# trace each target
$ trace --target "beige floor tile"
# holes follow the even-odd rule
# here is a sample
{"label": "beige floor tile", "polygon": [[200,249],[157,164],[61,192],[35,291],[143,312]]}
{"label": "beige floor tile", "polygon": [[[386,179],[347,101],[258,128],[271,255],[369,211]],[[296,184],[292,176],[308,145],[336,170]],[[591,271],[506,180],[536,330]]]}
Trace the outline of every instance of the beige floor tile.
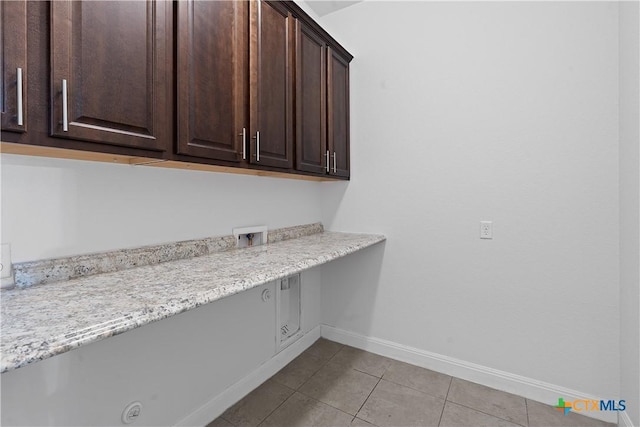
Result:
{"label": "beige floor tile", "polygon": [[356,417],[357,418],[354,418],[351,424],[351,427],[376,427],[376,426],[368,422],[363,420]]}
{"label": "beige floor tile", "polygon": [[490,415],[516,423],[525,426],[527,425],[527,410],[524,398],[481,385],[462,380],[457,378],[453,378],[447,399],[448,400]]}
{"label": "beige floor tile", "polygon": [[308,348],[305,352],[324,360],[327,360],[331,358],[340,350],[344,347],[343,345],[335,342],[320,338],[312,345]]}
{"label": "beige floor tile", "polygon": [[450,376],[409,364],[393,360],[387,369],[382,378],[389,381],[421,391],[438,398],[445,399],[452,379]]}
{"label": "beige floor tile", "polygon": [[303,352],[303,353],[287,365],[272,377],[273,380],[292,389],[297,389],[303,384],[315,373],[328,362],[310,353]]}
{"label": "beige floor tile", "polygon": [[208,424],[207,427],[261,426],[286,427],[366,427],[437,426],[439,421],[441,427],[514,427],[518,425],[534,427],[616,427],[607,423],[572,412],[566,415],[549,405],[527,400],[521,397],[459,379],[326,340],[320,339],[272,378],[227,410],[222,416]]}
{"label": "beige floor tile", "polygon": [[268,380],[230,408],[221,417],[237,426],[256,426],[288,398],[293,394],[293,390],[271,380]]}
{"label": "beige floor tile", "polygon": [[357,417],[381,427],[422,426],[437,426],[440,418],[445,401],[428,395],[419,391],[387,381],[383,379],[378,384],[357,415]]}
{"label": "beige floor tile", "polygon": [[379,378],[382,377],[392,360],[388,358],[381,356],[348,346],[344,346],[331,360],[332,363],[338,363],[346,367],[350,367],[357,370],[361,371]]}
{"label": "beige floor tile", "polygon": [[612,427],[615,425],[581,415],[574,412],[570,412],[566,415],[561,411],[558,410],[551,405],[547,405],[527,399],[527,405],[529,417],[529,426],[534,427]]}
{"label": "beige floor tile", "polygon": [[450,402],[446,402],[445,406],[439,426],[444,427],[518,427],[518,425],[502,419]]}
{"label": "beige floor tile", "polygon": [[261,424],[260,427],[333,427],[350,426],[353,417],[328,405],[322,403],[296,392]]}
{"label": "beige floor tile", "polygon": [[301,393],[353,415],[357,413],[360,408],[376,385],[379,380],[378,378],[336,363],[331,362],[322,368],[299,389]]}
{"label": "beige floor tile", "polygon": [[235,427],[231,423],[220,417],[208,424],[207,425],[206,427]]}

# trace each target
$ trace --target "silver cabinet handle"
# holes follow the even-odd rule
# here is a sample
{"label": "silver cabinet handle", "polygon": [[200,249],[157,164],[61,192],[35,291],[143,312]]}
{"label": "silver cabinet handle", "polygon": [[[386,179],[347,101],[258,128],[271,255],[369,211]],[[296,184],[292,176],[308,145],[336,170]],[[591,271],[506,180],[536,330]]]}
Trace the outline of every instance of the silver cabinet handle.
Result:
{"label": "silver cabinet handle", "polygon": [[242,136],[242,159],[245,160],[246,158],[246,128],[244,128],[243,127],[241,135],[240,133],[239,136]]}
{"label": "silver cabinet handle", "polygon": [[67,86],[67,80],[63,79],[62,82],[62,122],[63,130],[64,132],[68,132],[68,109]]}
{"label": "silver cabinet handle", "polygon": [[330,154],[329,150],[327,150],[325,155],[326,159],[326,164],[325,169],[326,167],[326,172],[329,173],[330,171]]}
{"label": "silver cabinet handle", "polygon": [[337,172],[337,155],[335,151],[334,150],[333,157],[333,173],[336,174]]}
{"label": "silver cabinet handle", "polygon": [[259,162],[260,160],[260,135],[259,131],[256,131],[256,162]]}
{"label": "silver cabinet handle", "polygon": [[22,72],[22,68],[17,68],[17,126],[23,126],[23,87]]}

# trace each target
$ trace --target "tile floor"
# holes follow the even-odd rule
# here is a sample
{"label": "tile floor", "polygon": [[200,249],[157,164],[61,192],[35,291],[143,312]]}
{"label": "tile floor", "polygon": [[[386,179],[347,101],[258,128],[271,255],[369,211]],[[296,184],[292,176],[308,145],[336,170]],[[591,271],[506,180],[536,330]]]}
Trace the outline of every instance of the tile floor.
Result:
{"label": "tile floor", "polygon": [[206,427],[255,426],[291,427],[386,426],[453,426],[476,427],[488,426],[575,427],[609,427],[614,426],[573,413],[566,416],[552,407],[514,395],[326,340],[320,339],[293,361]]}

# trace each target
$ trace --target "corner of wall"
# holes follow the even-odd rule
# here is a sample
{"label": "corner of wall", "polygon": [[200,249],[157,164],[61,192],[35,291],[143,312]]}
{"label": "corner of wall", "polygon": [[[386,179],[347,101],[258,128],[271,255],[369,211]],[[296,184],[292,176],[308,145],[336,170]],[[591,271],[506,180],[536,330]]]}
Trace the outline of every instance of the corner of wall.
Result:
{"label": "corner of wall", "polygon": [[628,410],[620,416],[619,425],[624,426],[640,425],[640,290],[638,285],[640,281],[640,97],[640,2],[636,1],[618,2],[619,10],[619,181],[620,215],[620,386],[620,398],[627,400]]}

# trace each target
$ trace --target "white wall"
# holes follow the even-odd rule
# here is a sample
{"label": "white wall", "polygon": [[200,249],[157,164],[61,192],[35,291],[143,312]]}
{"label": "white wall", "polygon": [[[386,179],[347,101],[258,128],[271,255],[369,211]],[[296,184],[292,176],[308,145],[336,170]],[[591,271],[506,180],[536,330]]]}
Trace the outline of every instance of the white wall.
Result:
{"label": "white wall", "polygon": [[[619,313],[619,178],[623,201],[634,184],[618,167],[618,149],[625,151],[633,144],[618,144],[618,6],[614,3],[552,3],[364,2],[321,18],[321,23],[356,56],[352,65],[352,181],[348,183],[319,183],[2,155],[2,241],[11,243],[15,262],[230,233],[233,225],[266,224],[271,228],[319,221],[332,230],[383,232],[389,237],[387,243],[323,268],[322,314],[324,323],[364,335],[376,337],[607,398],[618,396],[620,379],[633,356],[619,337],[620,325],[637,314],[637,308]],[[494,240],[479,240],[479,220],[494,220]],[[622,378],[623,393],[635,384]],[[634,255],[622,246],[622,255]]]}
{"label": "white wall", "polygon": [[[613,398],[619,394],[619,297],[618,104],[618,11],[616,3],[532,2],[364,2],[323,17],[320,22],[356,57],[351,65],[352,182],[322,188],[323,222],[331,230],[384,232],[388,238],[380,266],[364,256],[332,264],[323,271],[323,323],[357,334],[381,339],[605,398]],[[494,240],[479,240],[480,220],[494,221]]]}
{"label": "white wall", "polygon": [[320,306],[320,268],[313,268],[302,273],[302,330],[306,335],[275,356],[277,335],[275,298],[264,302],[260,296],[267,287],[275,295],[275,282],[267,284],[189,311],[3,374],[1,380],[1,424],[15,426],[121,426],[120,418],[123,410],[130,402],[139,401],[144,407],[136,426],[206,425],[233,403],[287,364],[319,336]]}
{"label": "white wall", "polygon": [[[123,410],[130,402],[139,401],[144,406],[138,425],[172,425],[273,356],[275,349],[275,304],[261,302],[261,293],[265,287],[275,291],[275,285],[271,283],[189,311],[24,367],[2,374],[2,425],[21,426],[121,426],[120,418]],[[249,314],[242,317],[236,316],[242,309]]]}
{"label": "white wall", "polygon": [[626,398],[629,406],[627,413],[635,426],[640,426],[640,253],[640,100],[639,80],[640,76],[640,24],[640,10],[638,2],[621,2],[619,11],[620,39],[620,209],[620,312],[621,398]]}
{"label": "white wall", "polygon": [[[172,425],[187,417],[185,425],[202,425],[218,416],[228,405],[272,374],[296,355],[291,353],[262,365],[273,354],[275,343],[275,305],[250,302],[260,298],[261,287],[250,291],[2,375],[2,425],[118,425],[121,412],[129,401],[140,400],[143,404],[143,425]],[[16,262],[211,236],[231,234],[231,227],[260,224],[275,228],[317,222],[321,220],[320,183],[282,179],[29,157],[3,154],[1,158],[2,190],[2,242],[12,243],[12,261]],[[302,326],[307,333],[319,324],[320,270],[312,269],[303,274],[305,311]],[[249,374],[251,378],[232,390],[227,388]]]}
{"label": "white wall", "polygon": [[2,168],[2,243],[11,243],[13,261],[18,262],[182,240],[230,234],[233,227],[265,224],[271,229],[321,221],[319,194],[320,183],[295,180],[227,174],[30,157],[3,154],[1,158]]}

